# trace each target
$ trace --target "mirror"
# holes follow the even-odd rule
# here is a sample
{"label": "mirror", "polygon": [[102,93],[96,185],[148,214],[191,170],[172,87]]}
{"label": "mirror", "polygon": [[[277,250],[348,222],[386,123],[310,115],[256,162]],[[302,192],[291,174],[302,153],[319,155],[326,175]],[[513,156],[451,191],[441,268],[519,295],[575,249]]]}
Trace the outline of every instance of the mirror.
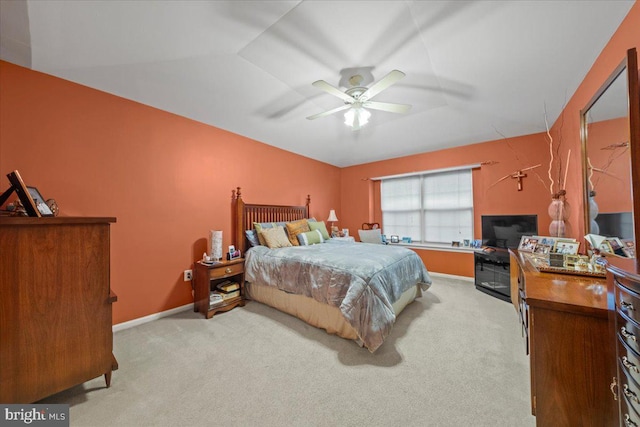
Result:
{"label": "mirror", "polygon": [[637,111],[630,113],[630,99],[635,99],[630,88],[635,87],[637,92],[637,65],[637,61],[635,49],[630,49],[627,59],[620,64],[587,105],[581,112],[584,187],[585,227],[586,233],[597,234],[608,237],[617,237],[624,244],[635,247],[636,235],[634,231],[634,192],[640,190],[633,188],[632,160],[633,142],[630,119]]}

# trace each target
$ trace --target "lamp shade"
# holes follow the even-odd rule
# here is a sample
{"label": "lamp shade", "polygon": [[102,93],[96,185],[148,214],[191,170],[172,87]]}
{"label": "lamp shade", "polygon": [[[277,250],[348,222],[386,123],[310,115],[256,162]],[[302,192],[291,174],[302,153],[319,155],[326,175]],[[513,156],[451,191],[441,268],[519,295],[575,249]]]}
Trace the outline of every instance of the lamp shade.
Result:
{"label": "lamp shade", "polygon": [[337,222],[338,220],[337,216],[336,215],[335,210],[331,209],[327,221],[332,222]]}
{"label": "lamp shade", "polygon": [[222,252],[223,232],[219,230],[210,230],[209,237],[209,254],[213,259],[217,261],[222,259]]}

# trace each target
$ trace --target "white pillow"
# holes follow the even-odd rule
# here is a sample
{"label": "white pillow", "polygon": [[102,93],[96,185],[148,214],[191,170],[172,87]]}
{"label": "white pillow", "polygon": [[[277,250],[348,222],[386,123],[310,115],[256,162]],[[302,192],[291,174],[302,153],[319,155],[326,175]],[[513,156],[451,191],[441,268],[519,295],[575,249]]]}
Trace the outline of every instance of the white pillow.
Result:
{"label": "white pillow", "polygon": [[382,244],[382,238],[380,229],[374,229],[372,230],[358,230],[360,241],[364,243]]}

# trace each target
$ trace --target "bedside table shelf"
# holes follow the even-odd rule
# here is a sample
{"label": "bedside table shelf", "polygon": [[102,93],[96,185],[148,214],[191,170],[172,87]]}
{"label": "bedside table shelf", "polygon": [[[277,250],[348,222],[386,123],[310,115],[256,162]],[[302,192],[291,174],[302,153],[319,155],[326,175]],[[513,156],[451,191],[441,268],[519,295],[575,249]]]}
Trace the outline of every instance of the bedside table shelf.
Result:
{"label": "bedside table shelf", "polygon": [[[207,319],[219,312],[229,311],[237,306],[244,306],[245,302],[244,289],[244,258],[233,260],[212,265],[208,265],[196,262],[194,272],[194,312],[201,312]],[[216,292],[216,286],[226,281],[238,282],[239,288],[239,296],[234,297],[212,306],[210,306],[210,294]]]}

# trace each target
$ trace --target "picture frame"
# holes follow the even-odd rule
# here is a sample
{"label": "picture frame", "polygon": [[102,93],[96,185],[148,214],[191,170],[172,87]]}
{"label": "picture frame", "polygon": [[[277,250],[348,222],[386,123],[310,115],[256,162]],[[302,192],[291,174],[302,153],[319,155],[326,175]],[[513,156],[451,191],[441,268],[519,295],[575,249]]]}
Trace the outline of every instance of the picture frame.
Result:
{"label": "picture frame", "polygon": [[614,254],[625,257],[627,256],[624,250],[624,246],[625,246],[619,238],[615,237],[607,237],[606,239],[612,249]]}
{"label": "picture frame", "polygon": [[624,243],[623,250],[625,254],[628,258],[635,258],[635,244],[633,240],[628,239],[627,239],[622,240],[623,245]]}
{"label": "picture frame", "polygon": [[611,246],[611,245],[608,240],[604,239],[600,244],[598,247],[598,250],[602,252],[605,252],[613,254],[613,249]]}
{"label": "picture frame", "polygon": [[482,246],[482,242],[481,239],[474,239],[471,244],[473,248],[480,248]]}
{"label": "picture frame", "polygon": [[45,200],[36,187],[28,186],[27,185],[27,189],[31,197],[34,202],[37,209],[40,212],[41,216],[54,216],[54,214],[51,210],[49,206],[47,205]]}
{"label": "picture frame", "polygon": [[554,253],[562,254],[567,255],[577,255],[578,251],[580,244],[581,243],[573,241],[565,240],[557,240],[553,249]]}
{"label": "picture frame", "polygon": [[547,255],[552,252],[553,247],[552,245],[538,243],[535,248],[533,252],[537,254],[543,255]]}
{"label": "picture frame", "polygon": [[452,241],[452,245],[450,246],[455,247],[460,247],[460,242],[458,241]]}
{"label": "picture frame", "polygon": [[37,209],[36,205],[21,176],[17,169],[7,175],[13,189],[17,194],[19,199],[26,211],[28,216],[35,217],[41,217],[42,215],[38,209]]}
{"label": "picture frame", "polygon": [[518,247],[518,251],[523,252],[529,252],[533,253],[535,250],[538,243],[538,239],[533,236],[522,236]]}
{"label": "picture frame", "polygon": [[390,238],[390,242],[393,243],[399,243],[399,236],[397,235],[391,235]]}
{"label": "picture frame", "polygon": [[234,245],[231,245],[228,247],[229,251],[227,254],[227,259],[228,261],[240,258],[242,256],[241,255],[240,251],[236,249]]}

